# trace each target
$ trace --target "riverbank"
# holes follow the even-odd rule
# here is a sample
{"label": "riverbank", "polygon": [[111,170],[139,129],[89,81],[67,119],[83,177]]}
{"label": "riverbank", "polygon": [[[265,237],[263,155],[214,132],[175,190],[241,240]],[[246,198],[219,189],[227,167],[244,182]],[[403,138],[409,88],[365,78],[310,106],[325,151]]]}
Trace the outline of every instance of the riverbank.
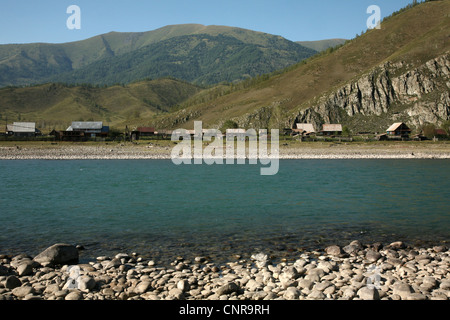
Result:
{"label": "riverbank", "polygon": [[[56,143],[44,142],[19,142],[9,141],[0,143],[0,160],[19,160],[32,159],[55,160],[88,159],[171,159],[171,152],[175,144],[170,141],[158,141],[133,143],[97,142],[82,143],[60,142]],[[279,148],[279,159],[286,159],[450,159],[450,143],[444,142],[373,142],[361,143],[353,142],[349,143],[329,142],[312,142],[280,141]],[[227,154],[224,149],[223,155]]]}
{"label": "riverbank", "polygon": [[101,256],[88,263],[77,264],[79,248],[69,245],[54,245],[34,257],[23,254],[14,256],[0,255],[0,300],[281,300],[450,300],[450,250],[445,246],[440,245],[428,248],[409,247],[402,242],[395,242],[384,246],[379,243],[364,245],[356,240],[343,247],[334,245],[315,251],[306,251],[299,253],[295,261],[275,264],[263,253],[252,255],[250,259],[243,259],[237,255],[235,260],[222,264],[216,264],[207,257],[198,256],[191,260],[174,256],[170,267],[159,266],[150,258],[143,258],[137,253],[119,253],[113,257]]}

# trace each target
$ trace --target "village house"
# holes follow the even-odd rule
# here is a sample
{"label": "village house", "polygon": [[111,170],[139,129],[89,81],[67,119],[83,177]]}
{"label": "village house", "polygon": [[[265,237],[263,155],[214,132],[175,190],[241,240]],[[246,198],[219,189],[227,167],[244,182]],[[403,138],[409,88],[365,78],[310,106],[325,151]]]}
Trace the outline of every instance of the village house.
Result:
{"label": "village house", "polygon": [[71,124],[65,131],[59,130],[53,130],[49,135],[55,136],[55,140],[62,141],[81,141],[86,140],[89,138],[94,138],[99,137],[104,138],[108,136],[109,132],[109,126],[103,126],[103,122],[93,122],[95,121],[88,122],[76,121]]}
{"label": "village house", "polygon": [[132,140],[138,140],[142,137],[146,137],[153,136],[157,133],[153,127],[138,127],[137,129],[131,132],[131,136]]}
{"label": "village house", "polygon": [[395,136],[403,138],[409,138],[410,132],[411,134],[411,130],[405,123],[401,122],[400,122],[392,124],[386,131],[386,134],[389,136]]}
{"label": "village house", "polygon": [[42,132],[39,131],[41,130],[36,129],[36,125],[35,122],[14,122],[13,124],[7,125],[6,134],[9,135],[17,137],[34,137]]}
{"label": "village house", "polygon": [[435,136],[439,138],[447,137],[448,136],[447,132],[443,129],[437,128],[439,129],[435,129]]}
{"label": "village house", "polygon": [[322,132],[325,135],[341,135],[343,130],[341,124],[323,124],[321,133]]}
{"label": "village house", "polygon": [[296,134],[304,135],[308,135],[312,134],[316,132],[314,128],[313,124],[309,123],[297,123],[296,126],[296,128],[292,129],[292,135],[298,135]]}
{"label": "village house", "polygon": [[104,137],[108,136],[109,131],[109,127],[107,126],[103,126],[103,122],[99,121],[86,121],[88,122],[80,121],[75,121],[65,130],[67,131],[71,131],[81,133],[83,133],[85,137],[89,137],[93,138],[98,137]]}

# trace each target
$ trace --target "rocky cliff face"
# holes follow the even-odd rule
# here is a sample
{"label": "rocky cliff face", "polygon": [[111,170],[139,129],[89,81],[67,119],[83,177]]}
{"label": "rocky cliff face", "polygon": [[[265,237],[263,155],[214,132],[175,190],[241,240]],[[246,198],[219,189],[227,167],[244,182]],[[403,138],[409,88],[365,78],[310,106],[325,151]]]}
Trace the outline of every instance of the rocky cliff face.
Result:
{"label": "rocky cliff face", "polygon": [[405,119],[411,127],[418,127],[426,123],[432,123],[437,124],[450,119],[450,60],[450,52],[427,62],[419,67],[413,68],[405,62],[392,63],[390,62],[384,63],[358,79],[322,97],[312,106],[299,112],[296,116],[294,121],[289,124],[293,127],[295,123],[314,123],[318,129],[324,123],[345,123],[346,119],[359,115],[364,116],[388,116],[392,121]]}

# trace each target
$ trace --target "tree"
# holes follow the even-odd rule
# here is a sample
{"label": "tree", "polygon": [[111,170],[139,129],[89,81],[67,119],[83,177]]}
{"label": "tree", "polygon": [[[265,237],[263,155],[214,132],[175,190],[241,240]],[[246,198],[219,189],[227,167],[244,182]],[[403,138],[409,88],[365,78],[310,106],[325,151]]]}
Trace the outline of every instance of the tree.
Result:
{"label": "tree", "polygon": [[221,131],[223,132],[227,130],[228,129],[234,129],[238,128],[238,124],[234,121],[230,120],[226,120],[222,126]]}
{"label": "tree", "polygon": [[343,126],[342,133],[343,136],[351,136],[351,134],[352,134],[350,129],[346,126]]}
{"label": "tree", "polygon": [[435,136],[435,130],[436,128],[434,124],[424,124],[426,125],[422,126],[422,134],[428,138],[431,139]]}
{"label": "tree", "polygon": [[450,120],[447,120],[443,122],[441,127],[446,131],[449,136],[450,134]]}

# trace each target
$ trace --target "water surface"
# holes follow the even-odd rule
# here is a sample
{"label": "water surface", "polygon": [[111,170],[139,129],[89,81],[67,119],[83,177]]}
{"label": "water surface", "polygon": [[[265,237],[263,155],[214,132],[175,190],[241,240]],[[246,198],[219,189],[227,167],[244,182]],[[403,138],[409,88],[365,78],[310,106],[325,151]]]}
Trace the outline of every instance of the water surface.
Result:
{"label": "water surface", "polygon": [[100,255],[135,251],[162,261],[178,256],[210,255],[214,260],[225,260],[234,254],[250,254],[262,251],[278,256],[293,254],[302,249],[321,248],[332,243],[344,245],[355,238],[367,243],[402,240],[414,244],[432,244],[449,241],[450,219],[450,160],[281,160],[279,173],[274,176],[260,176],[260,165],[175,165],[169,160],[13,160],[0,161],[0,179],[2,186],[0,197],[0,253],[35,253],[53,244],[63,242],[84,245],[83,257],[90,258]]}

